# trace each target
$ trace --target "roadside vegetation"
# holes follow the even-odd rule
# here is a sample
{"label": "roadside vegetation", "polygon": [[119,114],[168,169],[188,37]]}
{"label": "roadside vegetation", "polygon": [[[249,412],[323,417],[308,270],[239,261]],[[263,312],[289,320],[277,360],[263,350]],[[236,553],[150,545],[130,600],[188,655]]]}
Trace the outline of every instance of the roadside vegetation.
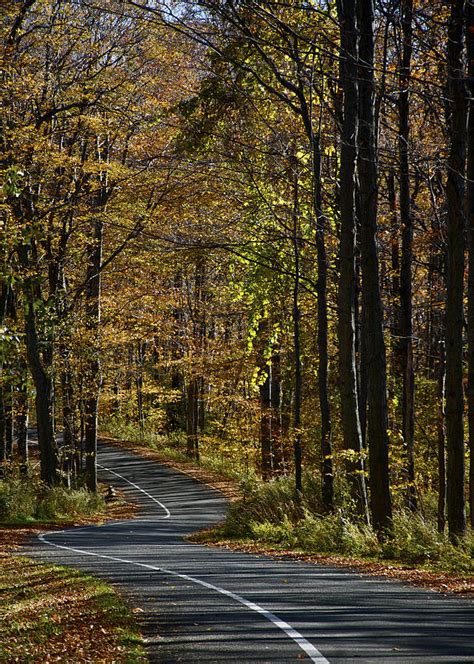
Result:
{"label": "roadside vegetation", "polygon": [[17,463],[3,464],[2,471],[3,475],[0,484],[0,525],[20,526],[24,525],[43,526],[54,524],[71,525],[79,523],[91,523],[100,522],[106,519],[125,519],[134,515],[135,505],[125,500],[120,492],[114,492],[112,501],[107,502],[106,497],[108,487],[100,484],[97,492],[90,492],[77,481],[75,488],[59,485],[49,486],[41,478],[37,467],[30,466],[26,474]]}
{"label": "roadside vegetation", "polygon": [[[287,550],[298,550],[312,554],[333,554],[364,559],[395,562],[458,575],[474,575],[474,538],[470,532],[454,546],[446,534],[438,531],[435,515],[429,513],[416,515],[401,507],[394,511],[393,525],[384,538],[379,537],[371,526],[358,521],[342,507],[332,514],[325,516],[317,502],[304,499],[296,500],[293,482],[286,477],[263,484],[245,481],[242,486],[243,497],[230,505],[225,523],[204,538],[209,540],[230,539],[255,542]],[[314,492],[307,491],[305,495],[314,495]],[[311,484],[312,480],[308,479],[307,484]]]}
{"label": "roadside vegetation", "polygon": [[[108,420],[107,433],[123,445],[139,453],[151,456],[185,470],[222,490],[231,500],[226,520],[219,526],[192,536],[192,541],[213,544],[220,544],[276,552],[297,552],[320,557],[320,561],[334,562],[334,555],[339,562],[360,560],[434,572],[461,580],[461,591],[474,592],[474,537],[471,530],[454,545],[447,534],[438,527],[435,495],[425,495],[422,508],[416,515],[406,509],[401,501],[395,506],[392,530],[380,538],[373,528],[356,517],[348,499],[342,497],[333,514],[324,514],[318,479],[306,472],[303,476],[303,492],[297,500],[293,478],[285,476],[262,482],[254,472],[247,472],[237,461],[232,465],[212,454],[212,447],[207,448],[198,461],[189,459],[185,453],[186,440],[184,436],[144,435],[130,424]],[[339,494],[344,497],[344,487],[340,486]],[[444,583],[450,579],[439,576]]]}
{"label": "roadside vegetation", "polygon": [[34,473],[27,477],[22,476],[17,467],[13,466],[6,471],[6,476],[0,483],[0,523],[18,524],[33,523],[52,523],[70,522],[75,519],[104,515],[106,504],[104,498],[101,493],[92,493],[83,488],[72,489],[60,486],[49,487],[40,479],[39,474]]}
{"label": "roadside vegetation", "polygon": [[0,662],[32,662],[59,661],[73,664],[85,662],[124,663],[146,662],[140,633],[133,614],[114,590],[101,581],[73,570],[46,564],[18,555],[19,546],[42,531],[69,525],[99,523],[111,518],[120,519],[132,517],[135,508],[119,496],[112,502],[106,502],[103,494],[106,487],[95,493],[89,492],[84,488],[50,487],[41,480],[36,469],[31,466],[26,476],[16,464],[3,464],[3,478],[0,482],[0,564],[2,571],[0,579]]}

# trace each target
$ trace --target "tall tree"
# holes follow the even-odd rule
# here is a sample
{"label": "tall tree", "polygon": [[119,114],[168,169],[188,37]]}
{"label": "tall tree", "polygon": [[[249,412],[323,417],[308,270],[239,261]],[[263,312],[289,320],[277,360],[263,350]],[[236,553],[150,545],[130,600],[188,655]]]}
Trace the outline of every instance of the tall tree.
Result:
{"label": "tall tree", "polygon": [[468,114],[469,112],[467,146],[468,150],[467,165],[467,202],[466,209],[467,213],[468,247],[469,251],[468,258],[468,303],[467,324],[468,346],[468,387],[467,391],[468,407],[469,439],[469,456],[470,460],[469,481],[470,526],[474,528],[474,4],[471,0],[466,7],[466,30],[468,69],[467,87],[468,99]]}
{"label": "tall tree", "polygon": [[368,510],[363,458],[363,446],[358,397],[356,361],[356,234],[357,225],[356,208],[356,195],[357,131],[358,126],[357,109],[358,86],[357,77],[357,21],[355,0],[341,0],[338,4],[338,12],[341,36],[341,60],[343,99],[343,121],[341,141],[340,194],[339,202],[341,222],[339,260],[338,321],[339,356],[339,379],[341,402],[341,412],[344,446],[348,456],[346,464],[347,477],[351,487],[351,494],[356,503],[358,513],[367,519]]}
{"label": "tall tree", "polygon": [[463,301],[464,285],[465,221],[464,209],[467,121],[467,98],[465,89],[464,16],[465,0],[452,0],[448,29],[447,54],[447,93],[448,97],[449,153],[447,163],[446,197],[447,201],[447,263],[446,328],[446,431],[447,453],[447,512],[450,535],[454,538],[464,533],[466,528],[465,499],[465,471],[463,369],[463,335],[464,313]]}
{"label": "tall tree", "polygon": [[377,246],[378,167],[377,148],[377,128],[375,98],[375,69],[374,0],[357,0],[357,13],[359,33],[359,142],[358,167],[360,206],[362,293],[362,303],[365,320],[363,341],[368,349],[367,366],[368,376],[367,409],[367,425],[370,477],[370,497],[372,517],[375,528],[380,532],[390,527],[392,515],[388,458],[388,424],[386,370],[386,353],[383,329],[383,309],[381,297],[378,253]]}
{"label": "tall tree", "polygon": [[415,482],[414,451],[414,389],[413,344],[412,274],[413,252],[413,224],[411,204],[409,158],[410,124],[410,86],[412,41],[413,0],[402,0],[401,5],[402,47],[399,78],[400,92],[398,103],[399,115],[399,167],[400,189],[399,203],[400,207],[401,241],[400,290],[400,324],[399,328],[402,371],[402,432],[406,454],[408,488],[406,497],[408,509],[415,510],[417,505]]}

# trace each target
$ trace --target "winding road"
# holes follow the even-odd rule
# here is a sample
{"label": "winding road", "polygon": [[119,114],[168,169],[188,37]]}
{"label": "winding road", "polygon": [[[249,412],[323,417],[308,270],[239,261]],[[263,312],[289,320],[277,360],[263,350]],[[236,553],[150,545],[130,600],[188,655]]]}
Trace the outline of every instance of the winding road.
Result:
{"label": "winding road", "polygon": [[292,561],[279,561],[270,558],[192,544],[183,539],[185,535],[221,521],[227,504],[219,493],[179,472],[120,449],[101,446],[99,459],[101,479],[124,489],[140,506],[138,519],[41,535],[25,552],[46,561],[78,568],[114,583],[132,606],[141,609],[138,615],[151,662],[262,663],[276,664],[304,660],[320,664],[349,662],[402,663],[474,662],[474,602],[406,586],[402,583],[363,575],[341,569]]}

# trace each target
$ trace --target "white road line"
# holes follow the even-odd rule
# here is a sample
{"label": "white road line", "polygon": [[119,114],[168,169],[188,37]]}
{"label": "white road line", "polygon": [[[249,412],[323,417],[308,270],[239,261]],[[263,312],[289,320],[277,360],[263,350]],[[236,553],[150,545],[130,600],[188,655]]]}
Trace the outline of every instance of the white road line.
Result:
{"label": "white road line", "polygon": [[150,499],[156,503],[165,511],[165,516],[162,518],[167,519],[171,517],[171,514],[168,508],[162,503],[145,490],[118,473],[98,463],[97,466],[120,478],[148,497]]}
{"label": "white road line", "polygon": [[233,592],[194,577],[163,568],[154,566],[147,564],[92,552],[85,550],[57,544],[46,539],[46,535],[64,533],[67,531],[51,531],[53,532],[39,535],[39,540],[48,545],[80,554],[132,565],[170,575],[217,592],[234,600],[248,608],[260,614],[281,630],[301,648],[309,657],[314,664],[329,664],[328,660],[305,638],[296,630],[273,613]]}

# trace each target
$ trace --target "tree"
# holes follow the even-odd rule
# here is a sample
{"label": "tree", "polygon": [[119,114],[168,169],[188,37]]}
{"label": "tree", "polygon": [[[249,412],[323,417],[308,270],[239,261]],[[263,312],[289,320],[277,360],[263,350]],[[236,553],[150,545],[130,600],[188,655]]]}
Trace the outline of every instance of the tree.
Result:
{"label": "tree", "polygon": [[358,96],[357,69],[358,48],[356,4],[353,0],[338,3],[338,11],[341,34],[342,84],[344,98],[343,105],[343,125],[341,138],[340,199],[341,230],[340,235],[339,264],[340,272],[338,298],[339,377],[341,400],[341,417],[343,430],[344,446],[349,456],[346,464],[348,480],[352,486],[351,494],[356,503],[358,513],[367,519],[368,515],[367,496],[364,471],[362,435],[358,396],[356,358],[356,233],[357,226],[356,209],[356,175],[358,127],[357,116],[357,100]]}
{"label": "tree", "polygon": [[400,93],[398,102],[399,112],[399,161],[401,246],[400,291],[400,324],[399,328],[403,383],[402,410],[402,431],[407,459],[407,506],[415,512],[417,506],[415,482],[414,453],[414,394],[413,339],[412,278],[413,246],[413,222],[411,210],[411,203],[409,157],[410,125],[410,73],[411,69],[413,4],[412,0],[405,0],[401,3],[402,49],[399,78],[400,84]]}
{"label": "tree", "polygon": [[469,475],[469,498],[471,527],[474,527],[474,5],[470,2],[466,2],[466,29],[468,72],[467,86],[468,100],[467,170],[466,212],[467,216],[468,258],[468,301],[467,324],[468,358],[468,386],[467,390],[468,408],[470,468]]}
{"label": "tree", "polygon": [[388,460],[388,423],[386,377],[386,356],[383,332],[383,308],[381,298],[377,240],[378,164],[377,155],[377,121],[375,113],[375,91],[374,68],[375,47],[374,36],[374,0],[358,0],[357,13],[360,37],[359,46],[359,142],[358,165],[361,239],[362,303],[364,314],[364,342],[368,350],[367,365],[368,380],[367,393],[367,421],[370,475],[370,497],[372,517],[375,528],[380,531],[390,527],[392,515]]}
{"label": "tree", "polygon": [[450,535],[454,538],[464,533],[466,528],[464,485],[465,477],[463,367],[464,281],[465,225],[464,206],[466,154],[467,100],[464,79],[464,19],[465,3],[461,0],[456,0],[452,3],[448,27],[447,54],[447,82],[449,137],[450,144],[447,165],[446,197],[447,201],[447,284],[446,307],[446,431],[447,453],[447,510]]}

